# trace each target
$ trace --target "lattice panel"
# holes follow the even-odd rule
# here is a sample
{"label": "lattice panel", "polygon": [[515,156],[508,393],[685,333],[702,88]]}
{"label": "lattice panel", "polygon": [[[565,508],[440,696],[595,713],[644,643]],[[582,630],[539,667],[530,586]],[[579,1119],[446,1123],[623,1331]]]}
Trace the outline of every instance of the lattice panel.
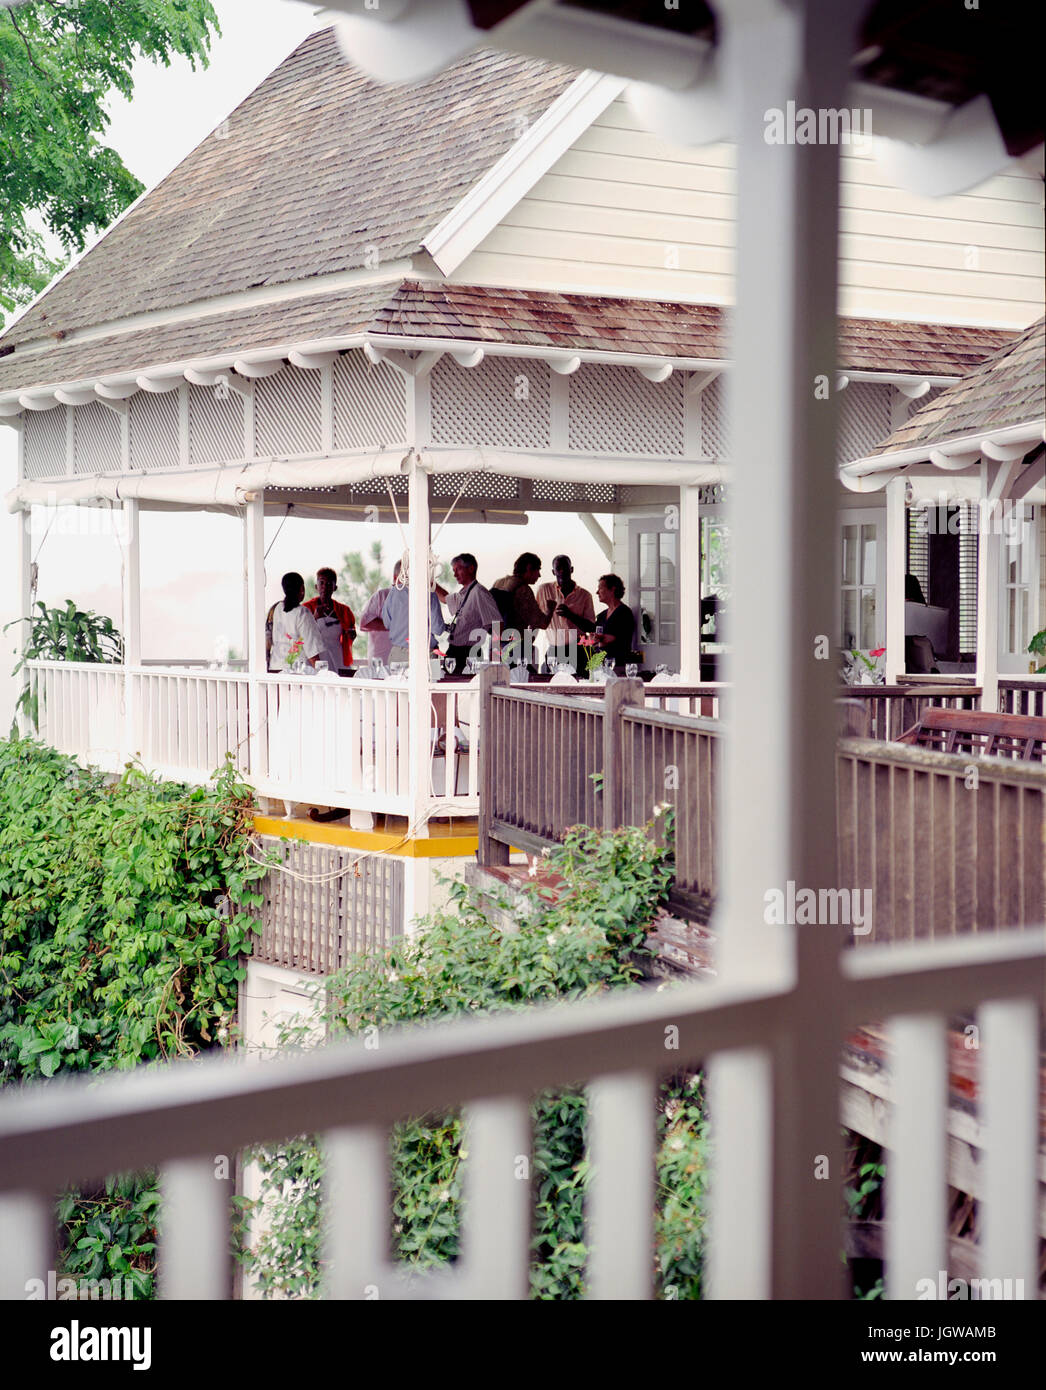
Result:
{"label": "lattice panel", "polygon": [[375,497],[388,498],[389,486],[394,496],[405,497],[409,495],[409,479],[403,475],[394,475],[387,478],[376,479],[372,482],[363,483],[352,486],[350,490],[354,500],[358,496],[368,499]]}
{"label": "lattice panel", "polygon": [[67,407],[59,406],[49,410],[37,412],[27,410],[24,414],[24,432],[23,439],[24,475],[26,479],[39,479],[64,476],[66,472]]}
{"label": "lattice panel", "polygon": [[489,357],[473,369],[459,368],[450,356],[443,356],[431,372],[431,435],[433,444],[454,444],[469,447],[493,447],[545,449],[550,448],[550,370],[545,362]]}
{"label": "lattice panel", "polygon": [[432,477],[431,494],[433,498],[455,498],[463,488],[463,498],[482,498],[496,500],[512,500],[519,496],[518,482],[515,478],[488,472],[456,472],[445,474],[437,474]]}
{"label": "lattice panel", "polygon": [[275,848],[290,874],[271,869],[262,882],[261,936],[254,946],[253,958],[322,976],[347,966],[358,956],[389,945],[404,932],[404,861],[387,855],[361,856],[352,850],[266,836],[261,839],[266,852]]}
{"label": "lattice panel", "polygon": [[406,383],[401,374],[384,363],[375,365],[368,361],[362,351],[352,351],[341,356],[333,363],[333,443],[336,451],[371,448],[403,442],[406,437]]}
{"label": "lattice panel", "polygon": [[89,474],[122,471],[120,420],[114,412],[99,402],[93,401],[74,408],[74,471],[79,474]]}
{"label": "lattice panel", "polygon": [[891,433],[891,388],[887,385],[879,385],[873,382],[852,382],[841,395],[837,454],[840,462],[849,462],[866,456]]}
{"label": "lattice panel", "polygon": [[539,479],[532,483],[532,495],[535,502],[542,501],[580,504],[582,510],[589,510],[597,507],[600,503],[614,505],[619,501],[620,489],[612,484],[595,484]]}
{"label": "lattice panel", "polygon": [[241,460],[244,456],[244,400],[238,393],[226,387],[205,387],[189,385],[189,459],[193,466],[212,464],[233,460]]}
{"label": "lattice panel", "polygon": [[321,402],[322,396],[321,371],[287,366],[273,376],[255,379],[254,397],[255,407],[255,448],[258,457],[318,454],[322,451]]}
{"label": "lattice panel", "polygon": [[149,472],[173,469],[179,467],[179,391],[173,390],[160,394],[138,392],[129,399],[130,460],[132,469]]}
{"label": "lattice panel", "polygon": [[684,382],[681,374],[675,373],[663,383],[650,382],[634,369],[587,363],[569,378],[569,447],[574,450],[598,453],[680,456],[684,450]]}
{"label": "lattice panel", "polygon": [[702,391],[700,397],[701,423],[701,447],[703,456],[714,459],[725,458],[729,452],[726,416],[726,395],[724,378],[720,375]]}

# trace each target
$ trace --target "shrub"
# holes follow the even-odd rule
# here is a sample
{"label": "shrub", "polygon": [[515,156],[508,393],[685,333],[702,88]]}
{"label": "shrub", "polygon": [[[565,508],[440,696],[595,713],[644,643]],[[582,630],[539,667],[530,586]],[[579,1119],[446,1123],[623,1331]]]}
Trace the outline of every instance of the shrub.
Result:
{"label": "shrub", "polygon": [[[253,795],[228,765],[207,788],[160,781],[131,766],[116,780],[29,740],[0,741],[0,1084],[10,1086],[72,1072],[99,1073],[189,1055],[222,1044],[233,1035],[239,982],[246,972],[239,955],[250,952],[256,881],[266,868],[247,855]],[[58,1214],[66,1233],[63,1270],[87,1278],[132,1276],[138,1297],[152,1292],[156,1192],[150,1177],[117,1176],[94,1192],[64,1196]]]}
{"label": "shrub", "polygon": [[[647,828],[627,828],[607,834],[576,826],[545,864],[565,880],[555,903],[532,891],[520,905],[454,883],[447,908],[428,920],[419,934],[383,951],[370,953],[327,981],[321,1006],[328,1036],[365,1035],[400,1024],[425,1024],[456,1016],[524,1009],[539,1001],[572,1001],[612,989],[636,988],[642,973],[646,930],[670,880],[670,850],[655,843]],[[531,1295],[542,1300],[581,1297],[585,1286],[584,1201],[588,1172],[585,1156],[586,1102],[582,1091],[544,1093],[533,1101]],[[321,1202],[323,1158],[313,1141],[300,1139],[257,1152],[262,1174],[261,1197],[245,1207],[263,1220],[254,1245],[244,1261],[263,1296],[317,1297],[320,1285],[323,1229]],[[390,1140],[393,1246],[399,1260],[419,1268],[452,1262],[459,1249],[461,1124],[457,1113],[413,1118],[394,1127]],[[706,1128],[700,1086],[686,1077],[661,1087],[656,1273],[663,1297],[700,1297]],[[517,916],[518,930],[503,933],[491,920],[491,908]],[[283,1042],[305,1042],[305,1026],[284,1034]]]}

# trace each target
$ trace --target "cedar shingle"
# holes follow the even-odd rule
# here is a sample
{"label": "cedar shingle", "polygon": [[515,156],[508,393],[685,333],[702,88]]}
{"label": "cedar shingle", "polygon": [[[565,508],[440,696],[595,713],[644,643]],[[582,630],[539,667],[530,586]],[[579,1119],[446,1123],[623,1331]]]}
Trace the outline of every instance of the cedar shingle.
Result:
{"label": "cedar shingle", "polygon": [[913,415],[872,452],[872,457],[917,448],[929,449],[950,441],[1041,419],[1046,413],[1046,383],[1043,366],[1046,359],[1046,316],[1031,325],[1024,333],[998,350]]}

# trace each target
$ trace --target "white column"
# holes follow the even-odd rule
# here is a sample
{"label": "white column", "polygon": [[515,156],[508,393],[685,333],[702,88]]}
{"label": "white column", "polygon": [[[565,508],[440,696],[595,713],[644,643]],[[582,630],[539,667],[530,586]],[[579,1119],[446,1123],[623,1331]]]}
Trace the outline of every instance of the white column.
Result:
{"label": "white column", "polygon": [[[27,509],[18,512],[18,539],[19,595],[18,617],[23,620],[19,623],[17,649],[19,657],[24,653],[29,639],[33,597],[32,586],[32,541],[31,510]],[[34,732],[24,712],[19,712],[18,727],[24,736]],[[29,681],[29,672],[23,668],[19,675],[19,687],[16,697]]]}
{"label": "white column", "polygon": [[[774,1052],[773,1195],[764,1196],[751,1232],[763,1221],[772,1232],[770,1291],[774,1298],[820,1298],[841,1296],[838,1083],[838,927],[774,925],[766,921],[768,891],[835,884],[834,614],[836,510],[835,416],[838,148],[768,142],[768,114],[794,101],[797,109],[840,109],[859,6],[849,0],[723,1],[717,10],[724,29],[723,59],[737,144],[737,302],[731,334],[735,362],[728,393],[733,460],[728,498],[733,549],[732,654],[727,675],[735,684],[725,760],[723,857],[725,890],[715,919],[720,941],[720,977],[730,982],[796,983],[789,1026]],[[721,1172],[743,1164],[750,1139],[743,1110],[729,1106],[716,1117],[716,1167]],[[713,1177],[712,1248],[730,1240],[730,1212],[718,1201]],[[709,1276],[713,1297],[722,1285],[714,1253]]]}
{"label": "white column", "polygon": [[977,631],[976,680],[982,689],[981,710],[998,711],[999,651],[1001,543],[1000,527],[993,525],[988,502],[994,476],[1000,466],[984,460],[981,465],[981,509],[979,517],[977,587]]}
{"label": "white column", "polygon": [[[265,582],[264,493],[259,493],[245,503],[243,519],[245,537],[246,643],[247,667],[249,674],[256,676],[267,671],[265,644]],[[267,775],[268,761],[266,687],[260,682],[252,681],[249,686],[249,758],[251,774],[255,777]]]}
{"label": "white column", "polygon": [[886,537],[884,564],[885,635],[886,655],[886,682],[895,683],[899,674],[905,672],[905,592],[907,511],[905,504],[906,480],[899,476],[886,485]]}
{"label": "white column", "polygon": [[701,595],[699,486],[685,485],[680,487],[679,570],[680,675],[685,684],[698,684],[700,680],[700,599]]}
{"label": "white column", "polygon": [[429,613],[430,595],[428,563],[430,539],[429,478],[416,453],[410,465],[409,486],[409,643],[410,655],[409,678],[410,703],[409,787],[411,830],[415,834],[429,803],[430,750],[432,729],[429,663]]}
{"label": "white column", "polygon": [[137,499],[125,499],[122,504],[121,520],[124,530],[123,547],[122,600],[122,631],[124,647],[124,757],[132,758],[141,752],[139,708],[140,684],[134,672],[141,664],[141,586],[140,563],[140,504]]}

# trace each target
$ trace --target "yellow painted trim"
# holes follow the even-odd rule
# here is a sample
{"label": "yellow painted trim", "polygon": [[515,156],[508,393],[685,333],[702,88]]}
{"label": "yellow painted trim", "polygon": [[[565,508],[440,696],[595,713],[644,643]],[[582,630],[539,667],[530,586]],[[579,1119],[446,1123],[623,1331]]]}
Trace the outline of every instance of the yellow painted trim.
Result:
{"label": "yellow painted trim", "polygon": [[478,846],[478,834],[417,837],[407,840],[399,833],[384,831],[363,831],[330,824],[319,824],[310,821],[255,815],[254,828],[260,834],[394,855],[412,858],[460,857],[475,856]]}

